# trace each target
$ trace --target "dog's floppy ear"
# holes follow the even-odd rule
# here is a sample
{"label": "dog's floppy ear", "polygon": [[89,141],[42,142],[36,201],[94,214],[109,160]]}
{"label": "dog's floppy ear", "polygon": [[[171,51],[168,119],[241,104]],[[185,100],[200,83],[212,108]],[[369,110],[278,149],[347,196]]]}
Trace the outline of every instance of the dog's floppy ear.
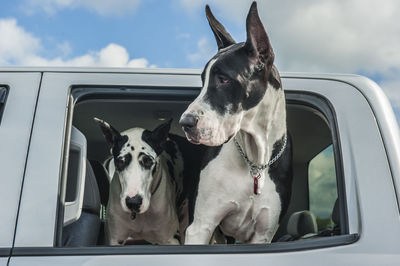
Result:
{"label": "dog's floppy ear", "polygon": [[220,22],[215,18],[211,11],[210,7],[206,4],[206,16],[210,26],[214,34],[218,46],[218,50],[229,46],[236,43],[235,41]]}
{"label": "dog's floppy ear", "polygon": [[95,117],[94,119],[99,125],[102,131],[106,141],[110,149],[114,146],[115,142],[116,139],[121,137],[120,133],[113,127],[108,123],[103,120],[100,119]]}
{"label": "dog's floppy ear", "polygon": [[266,65],[271,66],[274,60],[274,53],[268,37],[263,25],[259,17],[256,2],[254,1],[251,6],[246,20],[247,39],[245,45],[245,46],[248,51],[250,56],[254,61],[256,65],[256,69],[260,71],[264,69]]}
{"label": "dog's floppy ear", "polygon": [[172,118],[166,122],[156,127],[152,132],[151,137],[154,142],[162,144],[166,141],[171,127],[172,119]]}
{"label": "dog's floppy ear", "polygon": [[158,156],[163,151],[167,140],[171,125],[172,119],[171,119],[166,122],[158,126],[152,131],[145,130],[144,135],[143,133],[142,139],[150,145],[156,153]]}

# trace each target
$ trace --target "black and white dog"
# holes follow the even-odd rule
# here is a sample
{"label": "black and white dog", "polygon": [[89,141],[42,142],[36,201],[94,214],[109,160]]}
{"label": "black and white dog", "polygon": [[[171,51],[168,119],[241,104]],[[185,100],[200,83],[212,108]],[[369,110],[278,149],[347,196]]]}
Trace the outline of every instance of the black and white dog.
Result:
{"label": "black and white dog", "polygon": [[159,126],[152,131],[141,128],[132,128],[120,133],[113,127],[105,121],[95,118],[101,129],[112,154],[108,169],[111,176],[110,193],[107,209],[107,213],[105,233],[108,244],[113,245],[124,244],[127,239],[142,240],[155,244],[179,244],[180,232],[184,233],[188,223],[183,212],[185,208],[185,201],[182,192],[183,170],[183,161],[182,156],[175,142],[168,138],[171,124],[171,120]]}
{"label": "black and white dog", "polygon": [[270,243],[277,229],[280,221],[287,208],[291,193],[292,170],[291,165],[291,142],[287,132],[285,98],[279,74],[273,63],[274,55],[269,39],[258,15],[257,6],[253,1],[246,20],[247,36],[246,42],[236,43],[220,22],[215,19],[208,6],[206,6],[206,15],[217,42],[218,52],[206,65],[202,74],[203,86],[199,95],[181,116],[180,123],[189,141],[196,144],[203,144],[209,146],[209,161],[202,169],[195,206],[193,223],[186,230],[185,244],[208,244],[214,229],[219,226],[224,234],[246,243]]}

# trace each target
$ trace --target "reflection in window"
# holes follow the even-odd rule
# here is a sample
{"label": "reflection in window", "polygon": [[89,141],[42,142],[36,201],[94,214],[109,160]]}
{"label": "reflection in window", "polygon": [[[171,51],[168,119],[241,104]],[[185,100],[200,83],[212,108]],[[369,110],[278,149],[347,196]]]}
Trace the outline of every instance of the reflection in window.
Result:
{"label": "reflection in window", "polygon": [[333,224],[331,217],[332,212],[337,196],[337,192],[336,175],[334,157],[332,145],[330,145],[311,160],[309,164],[309,209],[317,218],[318,229],[321,230],[329,228],[332,228]]}

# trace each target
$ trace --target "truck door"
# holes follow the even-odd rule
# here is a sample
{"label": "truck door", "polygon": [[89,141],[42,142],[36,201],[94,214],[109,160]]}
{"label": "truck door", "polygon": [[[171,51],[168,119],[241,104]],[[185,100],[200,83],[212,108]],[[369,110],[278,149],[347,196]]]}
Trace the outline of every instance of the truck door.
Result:
{"label": "truck door", "polygon": [[[66,245],[62,240],[66,227],[82,218],[83,209],[78,204],[74,214],[69,202],[80,202],[83,181],[82,172],[92,161],[103,162],[109,152],[93,116],[122,123],[116,127],[122,129],[138,126],[151,129],[169,115],[174,117],[176,134],[182,134],[177,124],[180,115],[199,92],[201,79],[199,72],[181,72],[154,70],[120,70],[116,69],[97,73],[86,70],[71,72],[52,72],[43,74],[27,160],[17,226],[10,265],[219,265],[292,265],[296,262],[306,261],[307,265],[398,265],[400,261],[397,242],[400,234],[399,214],[390,166],[386,158],[385,148],[377,122],[383,123],[382,116],[377,117],[361,90],[372,99],[379,89],[365,79],[342,76],[310,76],[304,75],[283,77],[288,105],[288,123],[293,142],[294,188],[286,224],[280,238],[271,244],[243,245],[239,243],[231,245],[168,246],[158,245],[128,245],[117,247],[110,247],[101,242],[71,246]],[[78,238],[86,237],[91,230],[76,230],[72,236]],[[314,232],[301,235],[297,232],[310,226]],[[76,169],[76,179],[70,179],[68,169]],[[68,189],[68,180],[76,181],[72,191]],[[310,221],[302,224],[299,212]],[[70,167],[69,162],[76,159],[75,167]],[[102,218],[102,212],[96,211],[97,218]],[[101,230],[97,230],[98,237],[103,236]]]}
{"label": "truck door", "polygon": [[7,265],[14,239],[16,221],[26,162],[27,153],[29,149],[29,143],[34,116],[37,97],[41,77],[41,73],[11,72],[0,72],[0,185],[0,246],[0,265]]}

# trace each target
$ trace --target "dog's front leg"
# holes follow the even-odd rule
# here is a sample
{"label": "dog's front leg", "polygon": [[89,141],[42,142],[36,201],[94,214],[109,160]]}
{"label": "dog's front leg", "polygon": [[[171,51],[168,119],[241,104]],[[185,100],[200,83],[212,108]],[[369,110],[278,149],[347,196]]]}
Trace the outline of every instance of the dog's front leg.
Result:
{"label": "dog's front leg", "polygon": [[201,244],[205,245],[210,243],[211,238],[216,228],[227,214],[235,210],[236,206],[235,204],[231,203],[222,204],[217,206],[209,201],[210,200],[204,201],[199,200],[198,202],[203,204],[196,204],[193,223],[187,228],[185,236],[185,245],[187,244],[191,245],[196,244]]}
{"label": "dog's front leg", "polygon": [[185,236],[185,245],[208,244],[215,229],[217,225],[217,224],[212,223],[208,223],[206,224],[199,221],[195,221],[187,228]]}
{"label": "dog's front leg", "polygon": [[108,245],[113,246],[120,245],[124,245],[129,236],[129,231],[125,230],[123,226],[118,226],[118,225],[114,220],[113,218],[108,218],[105,225],[105,243]]}
{"label": "dog's front leg", "polygon": [[114,234],[106,233],[106,244],[110,246],[113,246],[124,245],[126,241],[128,238],[127,233],[125,234]]}
{"label": "dog's front leg", "polygon": [[259,212],[255,220],[256,221],[254,234],[248,243],[254,244],[267,243],[271,243],[272,240],[279,226],[279,218],[280,212],[273,211],[267,207],[262,207]]}
{"label": "dog's front leg", "polygon": [[180,245],[179,239],[178,241],[177,239],[173,237],[169,239],[166,244],[169,245]]}

